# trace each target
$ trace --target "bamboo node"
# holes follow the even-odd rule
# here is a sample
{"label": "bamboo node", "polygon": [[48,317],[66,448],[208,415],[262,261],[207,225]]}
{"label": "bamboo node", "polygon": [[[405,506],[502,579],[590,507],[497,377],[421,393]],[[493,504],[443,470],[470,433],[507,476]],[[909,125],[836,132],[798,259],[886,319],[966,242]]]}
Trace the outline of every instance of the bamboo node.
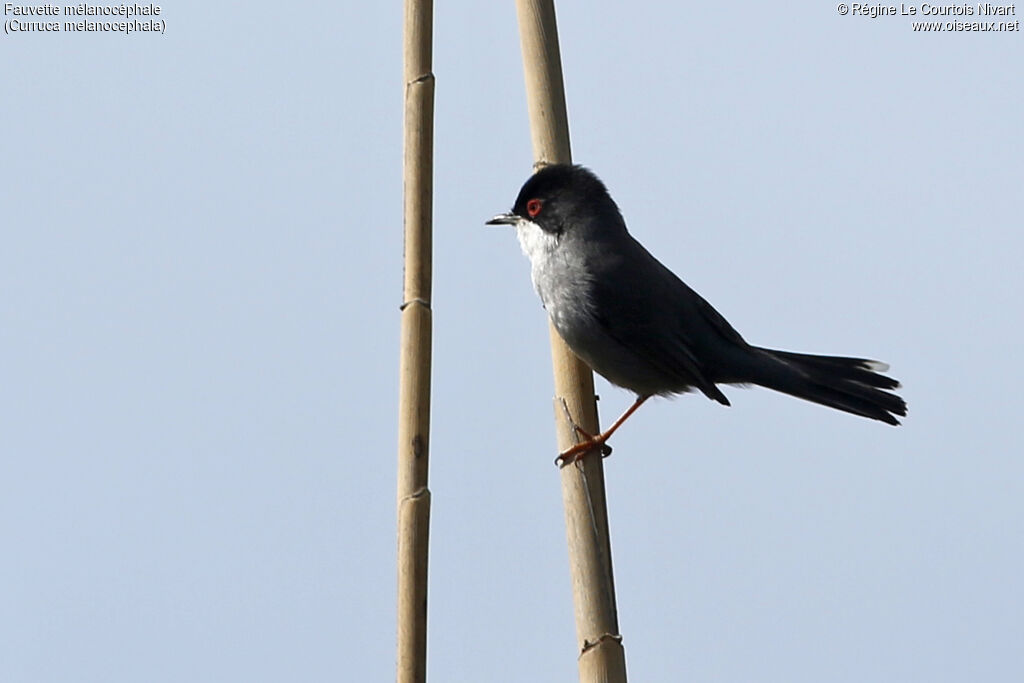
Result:
{"label": "bamboo node", "polygon": [[400,311],[404,311],[408,307],[414,304],[418,304],[422,306],[428,310],[431,310],[431,306],[430,302],[424,299],[420,298],[414,298],[409,300],[402,303],[399,307]]}
{"label": "bamboo node", "polygon": [[430,498],[429,490],[425,485],[406,495],[401,499],[401,503],[418,500],[424,498]]}
{"label": "bamboo node", "polygon": [[619,634],[604,633],[594,641],[584,640],[583,649],[582,647],[581,655],[599,646],[603,643],[610,640],[620,644],[622,643],[623,637]]}
{"label": "bamboo node", "polygon": [[407,87],[415,85],[429,82],[433,82],[435,78],[432,72],[427,72],[414,79],[407,82],[406,85]]}

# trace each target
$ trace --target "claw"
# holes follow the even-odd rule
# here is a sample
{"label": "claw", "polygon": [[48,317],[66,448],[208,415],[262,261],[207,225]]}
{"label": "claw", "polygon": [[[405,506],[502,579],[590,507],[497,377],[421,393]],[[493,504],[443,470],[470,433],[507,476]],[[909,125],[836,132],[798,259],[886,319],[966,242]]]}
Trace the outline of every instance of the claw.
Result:
{"label": "claw", "polygon": [[563,400],[563,407],[572,427],[584,440],[560,453],[554,462],[560,469],[574,462],[599,446],[601,457],[608,457],[612,452],[612,448],[605,443],[608,439],[622,424],[630,416],[646,401],[649,396],[639,396],[634,403],[608,430],[596,436],[591,435],[576,424],[569,413],[567,406]]}
{"label": "claw", "polygon": [[[606,458],[611,454],[613,449],[604,442],[606,436],[602,435],[595,437],[588,435],[586,440],[579,443],[567,449],[558,455],[554,462],[560,469],[579,460],[594,449],[599,447],[601,456]],[[579,429],[582,435],[586,433]]]}

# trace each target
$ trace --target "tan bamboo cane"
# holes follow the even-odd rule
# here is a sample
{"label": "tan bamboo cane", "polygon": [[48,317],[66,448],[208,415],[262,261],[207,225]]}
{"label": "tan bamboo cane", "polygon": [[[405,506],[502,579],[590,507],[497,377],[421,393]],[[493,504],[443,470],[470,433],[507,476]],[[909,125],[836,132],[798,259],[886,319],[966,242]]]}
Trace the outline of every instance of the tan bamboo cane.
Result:
{"label": "tan bamboo cane", "polygon": [[427,576],[430,500],[428,473],[431,359],[431,295],[433,118],[434,78],[431,72],[432,28],[432,0],[406,0],[404,23],[404,290],[401,319],[397,497],[398,513],[397,682],[402,683],[422,683],[426,680]]}
{"label": "tan bamboo cane", "polygon": [[[604,681],[617,683],[626,681],[625,654],[618,628],[602,461],[599,454],[593,453],[561,469],[561,476],[579,652],[578,665],[581,682]],[[569,135],[554,8],[552,0],[516,0],[533,147],[536,169],[548,163],[571,163]],[[599,433],[592,371],[570,351],[552,326],[550,336],[555,386],[555,421],[559,449],[563,450],[576,443],[577,436],[572,421],[591,434]]]}

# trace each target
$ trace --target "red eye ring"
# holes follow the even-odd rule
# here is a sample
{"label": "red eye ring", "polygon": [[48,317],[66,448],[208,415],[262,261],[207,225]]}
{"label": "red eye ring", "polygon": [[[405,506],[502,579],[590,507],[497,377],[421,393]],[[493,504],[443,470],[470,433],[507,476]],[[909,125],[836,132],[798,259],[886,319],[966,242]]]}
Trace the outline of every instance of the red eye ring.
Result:
{"label": "red eye ring", "polygon": [[543,206],[543,201],[539,199],[535,198],[528,201],[526,207],[528,215],[532,218],[536,217],[541,211]]}

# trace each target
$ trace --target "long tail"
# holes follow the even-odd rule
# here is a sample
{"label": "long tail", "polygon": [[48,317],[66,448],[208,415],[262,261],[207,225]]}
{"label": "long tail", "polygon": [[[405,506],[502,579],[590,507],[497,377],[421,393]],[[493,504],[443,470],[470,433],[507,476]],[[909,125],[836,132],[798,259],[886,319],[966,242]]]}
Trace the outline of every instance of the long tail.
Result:
{"label": "long tail", "polygon": [[857,358],[812,355],[757,348],[755,350],[771,359],[758,363],[759,369],[753,381],[762,386],[826,406],[893,425],[900,425],[897,416],[904,417],[907,413],[907,405],[901,397],[889,391],[900,387],[900,382],[879,373],[888,371],[888,365],[877,361]]}

